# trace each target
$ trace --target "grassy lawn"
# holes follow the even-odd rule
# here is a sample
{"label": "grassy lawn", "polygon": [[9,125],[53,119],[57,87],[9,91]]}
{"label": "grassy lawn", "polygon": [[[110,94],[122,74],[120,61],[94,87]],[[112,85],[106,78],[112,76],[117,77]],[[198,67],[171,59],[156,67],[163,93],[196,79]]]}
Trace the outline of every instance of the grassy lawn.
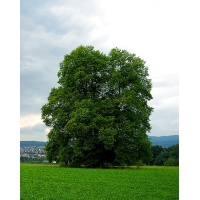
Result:
{"label": "grassy lawn", "polygon": [[139,169],[95,169],[73,168],[63,168],[56,165],[28,164],[20,164],[20,199],[48,200],[59,199],[78,199],[109,200],[111,199],[116,200],[169,200],[179,200],[179,167],[142,167]]}

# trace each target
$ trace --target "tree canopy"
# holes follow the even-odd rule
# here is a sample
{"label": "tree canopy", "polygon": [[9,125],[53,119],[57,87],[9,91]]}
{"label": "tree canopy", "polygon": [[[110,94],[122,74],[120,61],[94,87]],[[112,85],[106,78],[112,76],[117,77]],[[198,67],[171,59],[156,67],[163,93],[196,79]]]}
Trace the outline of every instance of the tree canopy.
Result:
{"label": "tree canopy", "polygon": [[131,165],[142,159],[149,159],[151,152],[151,144],[147,136],[147,132],[151,130],[149,117],[154,109],[148,105],[148,101],[152,99],[151,91],[152,87],[151,81],[148,77],[148,69],[143,60],[135,55],[130,53],[125,50],[114,48],[106,55],[90,46],[80,46],[69,54],[65,55],[63,60],[60,64],[60,69],[58,73],[58,79],[59,86],[56,88],[52,88],[48,98],[48,102],[41,108],[43,121],[51,130],[48,135],[48,141],[46,146],[47,158],[50,162],[54,160],[69,166],[101,167],[106,164],[119,165]]}

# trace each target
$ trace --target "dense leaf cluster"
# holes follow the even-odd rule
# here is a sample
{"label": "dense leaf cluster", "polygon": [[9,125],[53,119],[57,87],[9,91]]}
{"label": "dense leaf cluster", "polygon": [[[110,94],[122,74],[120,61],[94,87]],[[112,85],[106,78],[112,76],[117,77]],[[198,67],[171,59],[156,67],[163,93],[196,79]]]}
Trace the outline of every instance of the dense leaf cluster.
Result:
{"label": "dense leaf cluster", "polygon": [[42,106],[42,118],[44,122],[51,130],[48,135],[48,142],[46,146],[47,158],[50,161],[54,160],[69,166],[74,166],[97,167],[109,164],[120,165],[130,165],[143,158],[149,158],[151,153],[150,148],[151,144],[146,134],[151,128],[149,118],[153,109],[148,105],[148,101],[152,99],[151,90],[152,86],[151,81],[148,77],[148,69],[145,65],[145,62],[134,54],[128,52],[117,48],[112,49],[108,55],[102,53],[89,46],[80,46],[65,56],[63,62],[60,63],[60,69],[58,73],[59,82],[59,87],[52,89],[48,98],[48,103]]}
{"label": "dense leaf cluster", "polygon": [[150,162],[146,163],[150,165],[167,166],[178,166],[179,164],[179,144],[166,148],[161,147],[163,146],[156,145],[151,147],[152,154],[152,158]]}

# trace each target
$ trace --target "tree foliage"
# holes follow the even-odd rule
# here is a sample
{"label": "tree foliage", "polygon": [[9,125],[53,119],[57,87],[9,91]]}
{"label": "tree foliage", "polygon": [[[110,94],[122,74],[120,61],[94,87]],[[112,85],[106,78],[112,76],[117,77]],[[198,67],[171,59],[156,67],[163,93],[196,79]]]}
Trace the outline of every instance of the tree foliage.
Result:
{"label": "tree foliage", "polygon": [[60,64],[60,69],[58,73],[59,85],[57,88],[52,88],[48,98],[48,102],[42,107],[42,118],[44,122],[51,130],[48,136],[48,142],[46,146],[47,156],[49,161],[55,160],[69,166],[99,167],[107,163],[115,165],[128,165],[136,163],[138,160],[150,158],[151,153],[150,148],[151,144],[146,133],[151,130],[149,118],[152,112],[153,108],[148,105],[148,101],[152,99],[151,90],[152,86],[151,81],[148,77],[148,70],[143,60],[135,55],[123,50],[116,48],[112,49],[108,55],[106,55],[96,50],[91,46],[80,46],[69,54],[65,55],[63,60]]}
{"label": "tree foliage", "polygon": [[152,160],[150,161],[149,162],[150,165],[167,166],[178,166],[179,164],[179,144],[166,148],[162,148],[164,147],[158,145],[154,146],[151,147],[152,155]]}
{"label": "tree foliage", "polygon": [[164,148],[163,147],[159,145],[154,145],[156,146],[151,146],[152,156],[152,158],[149,162],[150,165],[156,164],[154,163],[156,158],[164,151]]}

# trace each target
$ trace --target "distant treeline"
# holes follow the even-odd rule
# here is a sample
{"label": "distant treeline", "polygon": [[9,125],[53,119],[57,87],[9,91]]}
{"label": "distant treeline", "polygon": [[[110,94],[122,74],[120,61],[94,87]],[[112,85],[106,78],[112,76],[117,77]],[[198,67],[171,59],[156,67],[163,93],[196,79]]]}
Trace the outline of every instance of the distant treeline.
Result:
{"label": "distant treeline", "polygon": [[[152,146],[151,149],[152,154],[152,158],[149,160],[148,161],[144,160],[136,164],[139,165],[149,165],[166,166],[179,166],[179,144],[177,144],[170,147],[163,147],[159,145]],[[47,159],[45,158],[32,158],[20,157],[20,162],[42,162]],[[41,146],[40,142],[38,146]],[[36,146],[36,143],[33,144]],[[45,141],[44,143],[46,144]]]}
{"label": "distant treeline", "polygon": [[20,157],[20,162],[33,163],[40,163],[47,162],[46,158],[33,158],[23,157],[24,156]]}
{"label": "distant treeline", "polygon": [[[159,136],[161,137],[155,136],[149,136],[150,141],[151,141],[153,146],[158,145],[164,147],[169,147],[174,145],[179,144],[179,136],[177,135],[173,135],[171,136]],[[20,147],[26,147],[37,146],[35,147],[40,146],[44,146],[48,143],[46,142],[34,141],[20,141]]]}
{"label": "distant treeline", "polygon": [[44,146],[48,143],[47,142],[33,141],[20,141],[20,145],[21,149],[23,147],[31,147],[36,146],[36,147],[40,146]]}
{"label": "distant treeline", "polygon": [[151,147],[152,155],[152,159],[149,161],[143,161],[143,163],[149,165],[166,166],[179,166],[179,144],[166,148],[158,145],[156,145]]}

